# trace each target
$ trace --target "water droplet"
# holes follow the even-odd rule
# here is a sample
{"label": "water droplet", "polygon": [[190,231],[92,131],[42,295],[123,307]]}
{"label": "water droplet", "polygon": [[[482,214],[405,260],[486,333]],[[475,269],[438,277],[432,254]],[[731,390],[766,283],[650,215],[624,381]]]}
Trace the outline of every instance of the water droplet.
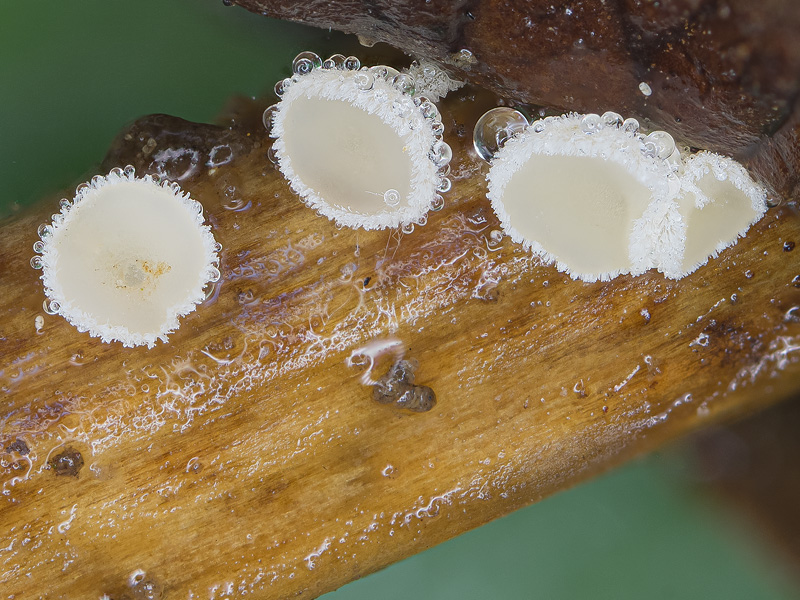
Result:
{"label": "water droplet", "polygon": [[354,56],[348,56],[345,60],[343,65],[346,70],[355,71],[359,70],[361,66],[360,60]]}
{"label": "water droplet", "polygon": [[31,267],[37,270],[39,270],[43,268],[43,262],[41,257],[39,256],[33,256],[30,261]]}
{"label": "water droplet", "polygon": [[402,226],[402,232],[405,234],[409,234],[413,233],[414,229],[414,225],[413,223],[409,223]]}
{"label": "water droplet", "polygon": [[796,275],[792,280],[792,285],[793,283],[794,287],[800,288],[800,275]]}
{"label": "water droplet", "polygon": [[747,279],[751,279],[754,275],[753,271],[748,269],[748,270],[745,271],[744,274]]}
{"label": "water droplet", "polygon": [[81,195],[85,193],[91,189],[92,187],[90,183],[84,182],[83,182],[76,187],[76,193],[77,195]]}
{"label": "water droplet", "polygon": [[59,203],[59,205],[62,209],[63,210],[67,210],[71,208],[72,207],[72,203],[70,200],[66,199],[61,199]]}
{"label": "water droplet", "polygon": [[786,252],[790,252],[794,249],[795,245],[795,242],[791,241],[785,241],[783,245],[783,251]]}
{"label": "water droplet", "polygon": [[528,125],[527,119],[520,111],[507,107],[498,107],[488,111],[477,120],[473,133],[473,144],[478,155],[485,161],[489,162],[507,140],[526,129]]}
{"label": "water droplet", "polygon": [[594,133],[600,129],[602,124],[601,118],[598,114],[591,113],[584,116],[581,121],[581,130],[585,133],[590,134]]}
{"label": "water droplet", "polygon": [[377,65],[369,68],[369,72],[373,75],[374,78],[386,79],[388,72],[388,67],[384,65]]}
{"label": "water droplet", "polygon": [[283,95],[291,84],[291,79],[287,78],[276,83],[274,89],[275,94],[279,97]]}
{"label": "water droplet", "polygon": [[431,129],[434,135],[438,137],[442,136],[444,132],[444,126],[442,122],[438,121],[434,121],[431,125]]}
{"label": "water droplet", "polygon": [[267,151],[267,157],[272,164],[274,165],[278,165],[279,161],[277,154],[277,153],[274,147],[270,147]]}
{"label": "water droplet", "polygon": [[209,282],[216,282],[220,280],[221,274],[219,270],[215,267],[210,267],[207,274]]}
{"label": "water droplet", "polygon": [[370,71],[360,71],[354,75],[354,81],[358,89],[366,91],[372,89],[374,82],[374,74]]}
{"label": "water droplet", "polygon": [[127,177],[131,177],[135,175],[135,169],[132,165],[128,165],[123,168],[123,172]]}
{"label": "water droplet", "polygon": [[440,194],[436,194],[431,202],[430,210],[435,211],[439,211],[443,208],[445,203],[443,198]]}
{"label": "water droplet", "polygon": [[451,180],[447,177],[441,177],[436,188],[438,192],[444,193],[448,192],[452,188],[452,184]]}
{"label": "water droplet", "polygon": [[399,192],[395,189],[389,189],[383,194],[384,202],[389,206],[396,206],[400,201],[400,196]]}
{"label": "water droplet", "polygon": [[440,121],[440,115],[438,110],[434,104],[429,101],[424,101],[418,106],[424,118],[429,119],[436,121]]}
{"label": "water droplet", "polygon": [[622,128],[626,133],[633,134],[637,133],[639,129],[639,121],[633,118],[628,118],[623,121]]}
{"label": "water droplet", "polygon": [[545,122],[541,120],[537,120],[539,121],[534,122],[532,126],[534,132],[537,133],[541,133],[545,130],[546,126]]}
{"label": "water droplet", "polygon": [[448,164],[452,157],[452,151],[449,145],[442,141],[438,141],[433,144],[429,153],[429,157],[436,167],[442,167]]}
{"label": "water droplet", "polygon": [[646,156],[651,158],[655,158],[657,156],[658,150],[657,146],[654,142],[649,140],[643,141],[642,153]]}
{"label": "water droplet", "polygon": [[43,224],[38,225],[37,232],[40,238],[44,240],[52,234],[52,229],[49,224]]}
{"label": "water droplet", "polygon": [[624,121],[621,115],[615,112],[611,111],[606,111],[601,117],[601,121],[604,127],[614,128],[618,128],[622,126]]}
{"label": "water droplet", "polygon": [[322,67],[326,69],[344,69],[344,65],[346,57],[340,54],[334,54],[327,59],[322,63]]}
{"label": "water droplet", "polygon": [[44,312],[50,315],[56,315],[60,309],[60,305],[56,300],[50,301],[46,299],[43,302],[43,308]]}
{"label": "water droplet", "polygon": [[648,97],[652,94],[652,90],[650,86],[645,82],[641,82],[638,87],[640,91],[644,96]]}
{"label": "water droplet", "polygon": [[400,74],[398,70],[388,66],[386,66],[386,73],[384,77],[386,81],[391,83],[394,79],[396,76]]}
{"label": "water droplet", "polygon": [[292,63],[292,69],[293,73],[300,75],[308,74],[316,68],[320,68],[322,65],[322,60],[315,52],[305,51],[298,54],[294,59]]}
{"label": "water droplet", "polygon": [[670,134],[664,131],[653,131],[645,137],[645,145],[647,145],[648,141],[654,143],[656,150],[655,156],[660,159],[664,160],[670,157],[676,149],[676,146],[674,140]]}
{"label": "water droplet", "polygon": [[306,58],[300,58],[302,59],[297,59],[293,62],[292,69],[294,73],[300,75],[304,75],[309,73],[313,71],[314,65],[312,61]]}
{"label": "water droplet", "polygon": [[414,95],[416,83],[414,77],[408,74],[402,73],[394,78],[392,82],[393,87],[402,93],[410,96]]}
{"label": "water droplet", "polygon": [[41,254],[44,250],[45,245],[43,241],[39,240],[33,244],[33,248],[34,252]]}
{"label": "water droplet", "polygon": [[278,104],[274,104],[266,108],[262,116],[262,122],[264,126],[268,133],[272,132],[271,131],[274,120],[274,117],[278,110]]}

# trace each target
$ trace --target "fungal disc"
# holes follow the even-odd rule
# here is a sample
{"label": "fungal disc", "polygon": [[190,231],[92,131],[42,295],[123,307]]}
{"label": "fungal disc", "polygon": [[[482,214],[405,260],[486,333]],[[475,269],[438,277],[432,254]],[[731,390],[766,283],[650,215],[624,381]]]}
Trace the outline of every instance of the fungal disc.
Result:
{"label": "fungal disc", "polygon": [[654,266],[649,259],[651,253],[637,251],[636,245],[646,245],[649,240],[636,238],[637,225],[653,201],[654,191],[662,192],[670,171],[664,162],[645,155],[641,140],[636,134],[617,127],[605,127],[599,117],[588,131],[578,114],[538,121],[500,149],[490,165],[488,195],[505,231],[516,241],[572,277],[586,281],[607,280],[623,273],[640,273]]}
{"label": "fungal disc", "polygon": [[204,297],[203,288],[209,281],[218,278],[216,244],[208,226],[203,225],[202,208],[175,184],[158,184],[151,177],[135,178],[131,168],[123,172],[116,169],[106,177],[97,177],[81,187],[73,203],[56,215],[41,248],[42,276],[50,306],[81,331],[86,331],[106,342],[117,340],[126,346],[147,345],[152,347],[157,339],[166,340],[166,336],[178,327],[178,318],[192,311]]}
{"label": "fungal disc", "polygon": [[666,272],[670,276],[680,277],[693,271],[726,248],[734,244],[766,211],[766,194],[763,188],[755,184],[741,165],[731,159],[708,152],[700,152],[686,161],[683,177],[682,192],[678,199],[678,210],[685,225],[685,247],[679,262],[680,267]]}
{"label": "fungal disc", "polygon": [[279,167],[293,189],[307,205],[344,226],[372,229],[403,226],[420,220],[434,204],[440,180],[438,169],[442,166],[433,161],[431,150],[441,143],[432,128],[433,120],[425,118],[410,96],[384,78],[376,76],[371,86],[364,86],[363,81],[366,71],[346,71],[325,68],[295,76],[284,92],[274,114],[271,134],[276,138],[274,145]]}

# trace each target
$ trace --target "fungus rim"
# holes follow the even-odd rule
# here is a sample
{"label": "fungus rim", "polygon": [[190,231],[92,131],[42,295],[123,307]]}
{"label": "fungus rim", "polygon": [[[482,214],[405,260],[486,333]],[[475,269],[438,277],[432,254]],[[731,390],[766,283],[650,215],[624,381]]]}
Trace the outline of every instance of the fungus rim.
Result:
{"label": "fungus rim", "polygon": [[[197,305],[206,300],[205,287],[219,280],[219,253],[221,246],[215,239],[203,216],[203,207],[177,184],[153,175],[136,176],[134,167],[128,165],[124,169],[114,168],[106,175],[96,175],[89,181],[78,186],[72,200],[61,200],[61,210],[52,216],[52,221],[39,227],[40,241],[33,246],[38,255],[31,260],[34,267],[43,270],[40,278],[44,283],[45,304],[50,306],[49,314],[59,314],[80,332],[88,332],[91,337],[99,337],[103,343],[118,341],[125,347],[146,346],[151,349],[158,339],[167,343],[167,337],[180,327],[179,319],[194,311]],[[165,191],[178,202],[178,206],[187,212],[190,223],[196,227],[203,253],[202,266],[197,275],[197,281],[181,301],[165,307],[166,315],[158,331],[144,333],[131,331],[126,325],[102,323],[91,313],[77,306],[65,293],[57,272],[59,249],[56,242],[86,205],[90,210],[92,198],[101,197],[103,189],[120,184],[131,183],[144,186],[154,186],[160,191]]]}
{"label": "fungus rim", "polygon": [[[491,160],[491,167],[486,177],[488,184],[487,195],[505,233],[546,264],[554,264],[559,271],[586,282],[608,281],[622,274],[639,275],[657,266],[652,240],[664,229],[654,227],[652,219],[669,210],[669,201],[680,187],[671,159],[675,152],[665,159],[652,156],[644,141],[645,137],[638,133],[638,123],[627,128],[621,118],[612,126],[600,126],[588,131],[583,127],[586,118],[598,116],[570,113],[557,117],[549,117],[535,121],[522,132],[511,137],[498,151]],[[629,269],[594,273],[579,272],[545,248],[536,240],[526,238],[513,224],[503,201],[504,192],[512,177],[535,155],[596,158],[614,163],[623,168],[632,178],[650,191],[650,200],[642,215],[634,220],[628,239]]]}
{"label": "fungus rim", "polygon": [[[324,66],[333,62],[332,57],[320,66],[315,66],[308,72],[298,73],[276,85],[280,93],[280,101],[266,110],[274,110],[269,129],[270,136],[275,139],[272,148],[278,167],[293,190],[308,207],[334,221],[337,225],[368,230],[403,227],[424,224],[428,211],[441,209],[442,204],[440,192],[450,189],[448,159],[437,165],[433,157],[438,149],[451,154],[449,146],[444,142],[440,133],[435,133],[431,124],[440,123],[438,111],[432,103],[428,102],[434,113],[424,114],[422,107],[425,100],[396,88],[397,77],[411,77],[383,66],[350,70],[338,65]],[[342,101],[370,115],[375,115],[404,141],[411,161],[410,193],[406,198],[407,205],[396,208],[386,207],[374,214],[366,214],[336,206],[328,202],[322,194],[305,184],[295,171],[283,140],[286,113],[292,101],[299,98]],[[372,78],[369,88],[358,87],[357,79],[360,75]],[[381,77],[375,69],[385,69],[386,73]],[[397,107],[403,112],[403,117],[396,113]]]}
{"label": "fungus rim", "polygon": [[688,157],[682,164],[683,171],[680,178],[681,187],[679,193],[671,200],[675,208],[670,210],[676,214],[684,234],[688,225],[683,215],[678,212],[678,201],[686,194],[692,194],[695,200],[694,207],[700,209],[715,202],[715,198],[711,198],[698,187],[697,183],[707,175],[712,175],[719,181],[728,181],[748,198],[755,216],[736,232],[731,240],[719,242],[709,254],[686,269],[682,268],[686,250],[685,238],[678,254],[665,257],[667,248],[661,253],[659,270],[671,279],[679,279],[692,273],[720,255],[724,250],[733,246],[766,214],[768,206],[766,189],[755,182],[742,164],[729,157],[703,150]]}

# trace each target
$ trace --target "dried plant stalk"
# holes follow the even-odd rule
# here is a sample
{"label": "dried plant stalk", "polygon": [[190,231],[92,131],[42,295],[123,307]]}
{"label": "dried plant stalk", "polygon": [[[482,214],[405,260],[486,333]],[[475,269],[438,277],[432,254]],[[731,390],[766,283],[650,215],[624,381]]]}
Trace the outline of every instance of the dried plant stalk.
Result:
{"label": "dried plant stalk", "polygon": [[772,404],[800,387],[800,273],[793,244],[800,239],[800,220],[792,207],[773,209],[736,245],[685,279],[673,282],[654,272],[591,284],[571,280],[496,233],[500,227],[485,195],[485,166],[470,152],[468,131],[486,101],[469,89],[456,93],[441,107],[454,151],[453,188],[445,207],[412,233],[339,229],[304,205],[266,158],[268,136],[246,119],[230,130],[159,116],[142,119],[116,141],[103,169],[131,164],[141,173],[157,172],[176,180],[202,204],[222,249],[222,277],[212,297],[185,318],[179,330],[152,350],[101,343],[42,310],[42,285],[29,265],[37,227],[57,206],[49,201],[2,225],[0,384],[5,401],[0,422],[2,499],[0,518],[0,587],[16,597],[113,598],[150,586],[168,597],[216,597],[254,594],[260,598],[311,598],[591,476],[688,431]]}

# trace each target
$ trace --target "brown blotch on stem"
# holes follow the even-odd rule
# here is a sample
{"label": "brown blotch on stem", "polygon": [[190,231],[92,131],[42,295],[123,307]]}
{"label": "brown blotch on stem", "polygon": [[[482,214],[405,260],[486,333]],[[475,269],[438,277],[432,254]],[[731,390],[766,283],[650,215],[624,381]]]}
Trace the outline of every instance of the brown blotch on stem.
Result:
{"label": "brown blotch on stem", "polygon": [[81,468],[84,466],[84,460],[80,452],[69,447],[50,460],[50,466],[57,476],[66,475],[77,477]]}
{"label": "brown blotch on stem", "polygon": [[391,404],[396,407],[414,412],[426,412],[432,409],[436,402],[436,395],[430,387],[414,384],[414,365],[411,361],[400,360],[393,365],[387,374],[382,377],[375,385],[372,398],[377,402],[383,404]]}
{"label": "brown blotch on stem", "polygon": [[30,450],[28,446],[24,440],[17,438],[14,442],[9,445],[6,449],[7,452],[16,452],[23,456],[29,455]]}

